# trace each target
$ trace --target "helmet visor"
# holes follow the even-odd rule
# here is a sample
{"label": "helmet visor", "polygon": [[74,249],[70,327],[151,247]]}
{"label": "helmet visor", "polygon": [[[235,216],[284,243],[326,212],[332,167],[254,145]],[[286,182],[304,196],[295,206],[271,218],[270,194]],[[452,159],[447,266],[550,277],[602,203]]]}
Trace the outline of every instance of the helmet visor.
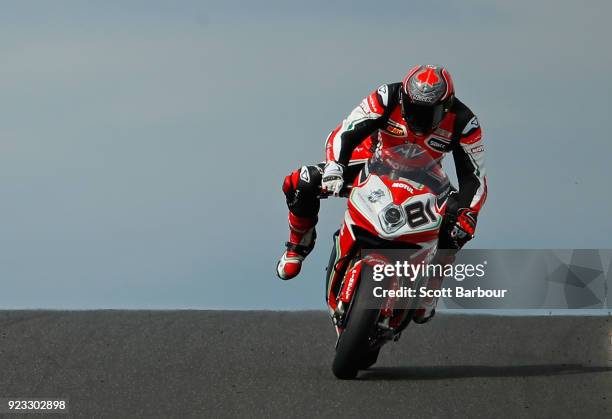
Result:
{"label": "helmet visor", "polygon": [[407,123],[412,130],[418,133],[428,133],[438,127],[444,116],[444,103],[439,103],[431,105],[422,105],[412,103],[408,97],[404,96],[402,100],[403,113]]}

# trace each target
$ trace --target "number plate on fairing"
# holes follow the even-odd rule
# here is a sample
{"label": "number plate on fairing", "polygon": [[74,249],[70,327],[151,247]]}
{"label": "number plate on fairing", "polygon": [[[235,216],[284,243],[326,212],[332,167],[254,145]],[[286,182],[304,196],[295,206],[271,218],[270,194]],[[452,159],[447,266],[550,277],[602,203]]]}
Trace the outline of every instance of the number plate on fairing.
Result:
{"label": "number plate on fairing", "polygon": [[[422,186],[395,181],[390,189],[377,175],[370,175],[364,184],[354,188],[349,198],[354,208],[373,225],[380,237],[387,239],[392,239],[403,235],[428,231],[439,228],[442,218],[436,205],[436,198],[434,194],[427,192],[421,194]],[[390,234],[385,232],[379,218],[379,213],[393,202],[392,190],[401,189],[403,193],[418,193],[410,196],[398,206],[404,211],[406,222],[402,227]]]}

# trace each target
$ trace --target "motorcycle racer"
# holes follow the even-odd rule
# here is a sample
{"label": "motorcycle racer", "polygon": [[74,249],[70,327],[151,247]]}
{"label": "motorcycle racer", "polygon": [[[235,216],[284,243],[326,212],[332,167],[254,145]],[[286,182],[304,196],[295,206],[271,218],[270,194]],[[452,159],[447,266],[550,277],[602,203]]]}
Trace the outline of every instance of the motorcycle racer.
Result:
{"label": "motorcycle racer", "polygon": [[[444,225],[440,235],[440,248],[460,249],[474,236],[478,215],[486,199],[487,189],[482,131],[477,118],[468,107],[455,96],[454,85],[450,74],[444,67],[432,65],[419,65],[412,68],[400,83],[384,84],[365,98],[328,136],[325,148],[325,162],[316,165],[304,166],[285,177],[282,188],[289,208],[289,225],[290,233],[286,248],[277,265],[277,275],[285,281],[299,275],[303,259],[314,249],[321,194],[342,195],[346,184],[351,184],[366,162],[377,149],[392,147],[405,143],[417,143],[439,162],[448,152],[453,154],[459,186],[449,197]],[[425,310],[425,318],[435,308],[435,303]]]}

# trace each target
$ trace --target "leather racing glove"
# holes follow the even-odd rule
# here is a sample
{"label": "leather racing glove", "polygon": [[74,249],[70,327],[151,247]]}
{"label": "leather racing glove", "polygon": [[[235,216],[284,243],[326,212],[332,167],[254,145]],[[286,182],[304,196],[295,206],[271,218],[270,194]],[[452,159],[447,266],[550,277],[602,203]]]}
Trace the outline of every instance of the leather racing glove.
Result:
{"label": "leather racing glove", "polygon": [[331,160],[326,163],[322,177],[322,191],[324,192],[333,194],[334,196],[338,196],[342,188],[344,183],[343,176],[344,166],[332,160]]}
{"label": "leather racing glove", "polygon": [[469,209],[462,208],[457,211],[456,218],[449,232],[449,236],[456,246],[460,249],[470,240],[474,237],[477,221],[477,214]]}

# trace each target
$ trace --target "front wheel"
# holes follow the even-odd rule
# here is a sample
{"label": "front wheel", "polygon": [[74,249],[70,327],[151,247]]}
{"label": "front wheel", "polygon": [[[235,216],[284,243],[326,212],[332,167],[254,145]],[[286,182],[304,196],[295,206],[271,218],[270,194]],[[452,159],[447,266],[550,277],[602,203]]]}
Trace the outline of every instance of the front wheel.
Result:
{"label": "front wheel", "polygon": [[[335,376],[340,379],[352,379],[356,377],[359,369],[365,369],[372,365],[376,362],[380,348],[371,349],[371,339],[375,333],[378,319],[380,314],[380,309],[374,309],[373,292],[373,286],[371,281],[366,281],[359,280],[348,315],[348,320],[344,330],[339,338],[333,363],[332,370]],[[370,274],[362,272],[362,279],[371,278]]]}
{"label": "front wheel", "polygon": [[365,370],[369,368],[376,363],[380,352],[381,347],[379,347],[366,353],[364,355],[359,361],[359,370]]}

